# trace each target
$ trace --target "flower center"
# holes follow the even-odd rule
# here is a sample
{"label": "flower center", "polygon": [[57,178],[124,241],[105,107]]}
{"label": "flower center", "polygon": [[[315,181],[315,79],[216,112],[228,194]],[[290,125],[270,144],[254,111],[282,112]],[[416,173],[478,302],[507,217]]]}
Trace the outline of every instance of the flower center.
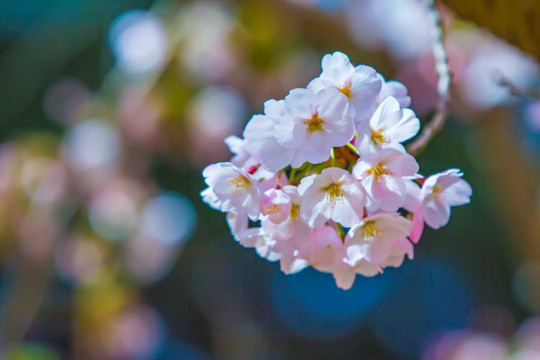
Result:
{"label": "flower center", "polygon": [[436,202],[439,202],[441,199],[442,194],[443,196],[443,191],[445,190],[442,186],[438,185],[435,185],[432,190],[432,194]]}
{"label": "flower center", "polygon": [[238,176],[228,179],[229,186],[233,188],[233,192],[235,192],[235,195],[238,196],[243,194],[244,190],[248,190],[250,182],[245,176],[239,175]]}
{"label": "flower center", "polygon": [[322,126],[325,122],[317,115],[319,114],[313,114],[310,120],[307,120],[302,123],[306,125],[306,128],[309,133],[318,132],[322,132]]}
{"label": "flower center", "polygon": [[368,221],[367,220],[361,228],[362,234],[362,235],[365,241],[372,242],[376,241],[383,231],[376,226],[376,222],[372,220]]}
{"label": "flower center", "polygon": [[300,209],[300,206],[295,204],[293,204],[291,208],[291,212],[290,216],[293,221],[294,222],[295,222],[297,217],[298,217]]}
{"label": "flower center", "polygon": [[386,175],[392,175],[392,173],[386,169],[381,166],[383,165],[380,164],[378,164],[374,167],[373,167],[367,171],[370,174],[377,180]]}
{"label": "flower center", "polygon": [[342,183],[341,182],[337,183],[333,183],[321,189],[327,193],[327,199],[330,206],[333,207],[336,205],[337,201],[342,201],[343,203],[343,196],[344,194],[341,187]]}
{"label": "flower center", "polygon": [[346,85],[341,88],[337,89],[342,93],[349,99],[351,99],[352,95],[351,90],[351,85],[352,84],[348,83]]}
{"label": "flower center", "polygon": [[371,129],[371,141],[376,145],[381,145],[385,143],[386,141],[386,140],[382,133],[382,129],[376,130]]}
{"label": "flower center", "polygon": [[343,196],[343,192],[341,188],[342,183],[333,183],[322,189],[329,195],[329,197],[333,200],[334,200],[342,196]]}
{"label": "flower center", "polygon": [[266,211],[269,212],[278,212],[280,210],[278,205],[276,204],[274,204],[270,206],[265,206]]}

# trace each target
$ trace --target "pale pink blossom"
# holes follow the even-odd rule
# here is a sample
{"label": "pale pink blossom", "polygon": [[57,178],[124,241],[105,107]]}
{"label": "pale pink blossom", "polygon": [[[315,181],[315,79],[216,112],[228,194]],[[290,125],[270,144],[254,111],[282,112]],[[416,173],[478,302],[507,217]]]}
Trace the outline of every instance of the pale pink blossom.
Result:
{"label": "pale pink blossom", "polygon": [[281,254],[281,269],[288,274],[297,272],[309,265],[308,261],[311,245],[311,240],[314,230],[305,223],[299,214],[302,200],[302,197],[298,194],[298,190],[296,186],[288,185],[284,185],[281,191],[289,198],[290,202],[288,217],[281,222],[277,223],[270,221],[268,217],[262,220],[261,225],[265,232],[271,233],[276,242],[274,249]]}
{"label": "pale pink blossom", "polygon": [[393,97],[388,97],[380,103],[371,117],[368,122],[364,123],[362,127],[357,129],[359,136],[357,143],[358,152],[362,155],[380,150],[386,148],[393,148],[405,152],[407,152],[401,143],[413,137],[418,133],[420,126],[420,122],[412,110],[408,109],[402,109],[398,101]]}
{"label": "pale pink blossom", "polygon": [[281,100],[277,101],[272,99],[265,102],[264,107],[264,115],[254,115],[248,123],[243,133],[247,143],[253,149],[255,149],[258,159],[262,166],[269,171],[274,172],[289,165],[294,167],[298,167],[305,161],[300,148],[291,148],[281,146],[277,141],[275,131],[280,121],[284,123],[293,123],[285,106],[285,101]]}
{"label": "pale pink blossom", "polygon": [[272,172],[260,166],[261,161],[260,156],[260,151],[254,147],[245,139],[234,136],[229,136],[224,141],[234,155],[230,162],[242,170],[253,170],[253,177],[257,179],[262,179],[266,180],[271,179],[275,176],[275,172]]}
{"label": "pale pink blossom", "polygon": [[281,258],[281,254],[275,250],[275,248],[277,241],[272,238],[272,234],[267,232],[261,227],[249,227],[249,221],[246,212],[241,211],[237,214],[231,212],[227,214],[227,222],[236,241],[246,248],[254,248],[258,255],[270,261],[276,261]]}
{"label": "pale pink blossom", "polygon": [[286,219],[290,216],[291,208],[292,204],[291,199],[286,193],[279,189],[271,188],[265,192],[263,197],[260,202],[260,210],[263,215],[267,216],[270,221],[276,224],[282,223]]}
{"label": "pale pink blossom", "polygon": [[237,136],[232,135],[225,138],[224,141],[228,147],[231,153],[235,154],[230,161],[233,164],[241,168],[245,166],[250,166],[255,165],[261,161],[255,156],[256,150],[246,142],[246,140]]}
{"label": "pale pink blossom", "polygon": [[282,257],[281,264],[281,269],[288,274],[297,272],[310,265],[322,272],[332,272],[336,265],[340,263],[342,258],[343,244],[341,238],[334,227],[330,226],[322,226],[312,230],[310,234],[301,238],[297,238],[295,244],[300,245],[292,255]]}
{"label": "pale pink blossom", "polygon": [[403,262],[406,255],[411,261],[414,257],[414,248],[412,243],[405,237],[401,237],[394,240],[392,249],[389,256],[386,261],[381,264],[382,267],[399,267]]}
{"label": "pale pink blossom", "polygon": [[311,239],[311,247],[309,257],[309,264],[321,272],[332,272],[337,264],[341,261],[343,245],[341,238],[334,227],[330,226],[323,226],[315,229]]}
{"label": "pale pink blossom", "polygon": [[285,207],[288,209],[287,217],[280,223],[265,223],[265,226],[269,227],[273,226],[272,230],[279,239],[292,239],[293,242],[297,238],[302,238],[309,235],[308,234],[311,229],[304,220],[300,217],[300,210],[303,199],[298,193],[298,187],[291,185],[286,185],[282,187],[283,194],[290,199],[290,206]]}
{"label": "pale pink blossom", "polygon": [[345,145],[354,137],[355,128],[352,120],[347,114],[348,101],[346,97],[336,89],[328,88],[315,94],[309,89],[293,89],[285,99],[285,104],[291,116],[280,120],[274,131],[277,141],[282,147],[290,149],[299,149],[301,153],[301,158],[294,166],[305,161],[316,164],[329,160],[331,148]]}
{"label": "pale pink blossom", "polygon": [[381,91],[382,82],[373,68],[365,65],[361,65],[354,67],[347,56],[341,52],[333,52],[335,53],[325,55],[322,60],[322,73],[308,84],[307,88],[317,93],[326,88],[335,88],[345,95],[349,101],[351,113],[356,123],[358,123],[369,117],[375,107],[377,94]]}
{"label": "pale pink blossom", "polygon": [[408,108],[411,104],[411,99],[409,95],[406,87],[401,82],[393,80],[387,82],[382,75],[378,73],[378,77],[382,80],[382,86],[380,91],[377,97],[377,104],[382,103],[388,96],[394,97],[398,101],[401,108]]}
{"label": "pale pink blossom", "polygon": [[304,198],[300,209],[300,213],[310,226],[317,227],[324,225],[326,221],[331,220],[338,222],[346,227],[352,227],[362,219],[364,211],[365,202],[365,192],[360,184],[348,171],[334,167],[325,169],[319,175],[313,175],[303,178],[298,188],[299,194]]}
{"label": "pale pink blossom", "polygon": [[357,263],[358,260],[363,259],[373,264],[382,265],[386,263],[392,254],[394,248],[396,239],[408,236],[412,228],[412,223],[408,220],[396,213],[380,213],[363,219],[360,223],[350,229],[345,241],[347,260],[352,263]]}
{"label": "pale pink blossom", "polygon": [[340,265],[335,267],[333,274],[337,286],[343,290],[347,290],[351,288],[355,280],[357,274],[359,274],[368,277],[372,277],[378,274],[382,273],[382,268],[363,259],[359,259],[355,261],[349,261],[346,259],[339,264]]}
{"label": "pale pink blossom", "polygon": [[258,182],[248,172],[244,171],[232,164],[227,162],[212,164],[208,166],[203,170],[203,175],[206,183],[209,187],[200,193],[204,201],[214,208],[223,212],[238,211],[238,209],[245,209],[249,217],[253,219],[257,219],[260,213],[259,208],[259,200],[261,196]]}
{"label": "pale pink blossom", "polygon": [[353,169],[353,175],[360,180],[366,191],[367,195],[367,209],[372,212],[378,210],[394,212],[400,207],[404,205],[407,197],[407,187],[406,183],[415,175],[419,168],[417,162],[411,155],[389,148],[374,153],[370,153],[361,157]]}
{"label": "pale pink blossom", "polygon": [[469,184],[460,177],[464,174],[458,169],[450,169],[443,172],[428,177],[423,184],[422,189],[422,215],[427,225],[434,229],[437,229],[447,224],[449,220],[451,207],[462,205],[469,203],[472,190]]}

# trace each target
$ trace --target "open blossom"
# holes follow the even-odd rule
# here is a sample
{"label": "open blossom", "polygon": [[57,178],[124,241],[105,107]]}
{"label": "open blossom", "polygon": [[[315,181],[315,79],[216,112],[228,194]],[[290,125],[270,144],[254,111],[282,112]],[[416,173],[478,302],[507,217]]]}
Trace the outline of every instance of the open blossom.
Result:
{"label": "open blossom", "polygon": [[409,95],[406,87],[401,82],[393,80],[391,81],[386,81],[382,75],[378,73],[378,77],[382,80],[382,86],[380,91],[377,97],[377,104],[382,103],[387,97],[391,96],[397,100],[401,108],[408,108],[411,104],[411,99]]}
{"label": "open blossom", "polygon": [[399,267],[403,262],[406,255],[411,261],[414,257],[414,249],[413,244],[408,238],[404,237],[400,237],[393,240],[393,244],[392,248],[390,252],[390,256],[380,265],[383,267]]}
{"label": "open blossom", "polygon": [[408,220],[396,213],[382,213],[365,218],[357,225],[350,229],[345,240],[347,259],[353,262],[363,259],[373,264],[382,265],[389,259],[392,254],[396,239],[408,236],[412,228],[412,222]]}
{"label": "open blossom", "polygon": [[343,246],[343,259],[333,271],[337,286],[345,290],[349,289],[353,284],[357,274],[369,277],[374,276],[382,272],[385,267],[390,266],[396,267],[401,265],[406,254],[411,260],[413,256],[412,243],[404,237],[408,235],[412,226],[411,222],[395,213],[391,214],[382,213],[363,219],[361,223],[350,229]]}
{"label": "open blossom", "polygon": [[227,222],[236,241],[244,247],[253,248],[258,255],[270,261],[279,261],[282,272],[293,274],[309,266],[333,275],[337,286],[343,289],[350,289],[358,275],[371,277],[381,273],[388,267],[400,267],[405,258],[413,259],[414,244],[418,243],[425,223],[434,229],[448,223],[451,207],[468,203],[472,192],[459,170],[453,169],[424,178],[418,174],[419,166],[413,156],[409,155],[401,143],[417,134],[420,124],[414,112],[406,107],[410,105],[407,89],[399,82],[386,82],[382,76],[367,66],[353,66],[345,54],[337,52],[323,57],[321,75],[309,83],[307,89],[293,89],[284,100],[266,100],[263,114],[254,115],[247,124],[242,138],[231,136],[225,141],[235,156],[229,162],[210,165],[202,171],[208,188],[200,193],[209,206],[227,213]]}
{"label": "open blossom", "polygon": [[347,227],[353,226],[361,220],[363,216],[365,201],[365,192],[361,185],[354,178],[348,171],[337,168],[327,168],[322,171],[320,175],[312,175],[307,177],[302,180],[298,188],[300,195],[304,198],[300,212],[301,216],[307,221],[310,226],[315,227],[322,226],[326,221],[331,220],[338,222]]}
{"label": "open blossom", "polygon": [[341,259],[343,244],[341,239],[335,228],[330,226],[321,226],[323,227],[316,228],[313,234],[311,241],[310,253],[308,254],[309,264],[321,272],[332,272],[336,265]]}
{"label": "open blossom", "polygon": [[368,118],[375,107],[377,94],[381,91],[382,82],[373,68],[365,65],[361,65],[354,67],[347,56],[341,52],[333,52],[335,53],[325,55],[322,60],[322,73],[308,84],[307,88],[316,93],[327,88],[335,88],[345,95],[349,99],[351,114],[356,124]]}
{"label": "open blossom", "polygon": [[216,209],[225,212],[235,211],[239,209],[245,209],[250,218],[255,219],[259,216],[259,205],[260,191],[257,181],[247,172],[242,170],[230,163],[222,162],[223,163],[212,164],[208,166],[203,170],[203,175],[206,183],[209,187],[201,193],[207,203]]}
{"label": "open blossom", "polygon": [[291,116],[281,119],[275,130],[275,134],[277,141],[282,147],[292,149],[300,149],[302,153],[302,160],[315,164],[323,162],[330,158],[331,148],[345,145],[352,139],[355,129],[352,120],[347,114],[347,98],[336,89],[329,88],[323,90],[316,94],[307,89],[293,89],[285,99],[285,103]]}
{"label": "open blossom", "polygon": [[357,131],[362,136],[357,142],[358,151],[362,155],[382,149],[387,148],[393,148],[405,152],[405,148],[400,143],[407,140],[418,134],[420,126],[419,120],[411,109],[401,109],[400,105],[396,99],[390,96],[380,103],[371,118],[364,125],[362,131]]}
{"label": "open blossom", "polygon": [[390,212],[394,212],[405,203],[407,195],[407,188],[406,184],[415,175],[419,168],[415,159],[410,155],[394,149],[386,149],[378,152],[368,154],[362,157],[353,168],[353,175],[360,180],[367,193],[367,210],[372,211],[381,210]]}
{"label": "open blossom", "polygon": [[264,196],[260,203],[260,210],[262,214],[268,216],[269,220],[274,223],[280,223],[289,217],[291,210],[291,206],[292,206],[290,197],[280,189],[271,188],[264,193]]}
{"label": "open blossom", "polygon": [[346,258],[344,258],[340,264],[334,268],[333,273],[337,286],[343,290],[347,290],[351,288],[355,280],[357,274],[368,277],[372,277],[378,274],[382,273],[382,268],[363,259],[359,259],[352,261]]}
{"label": "open blossom", "polygon": [[248,123],[243,133],[247,145],[256,150],[260,162],[265,169],[274,172],[289,165],[294,167],[298,167],[305,161],[300,148],[287,148],[282,146],[278,143],[274,132],[279,121],[286,122],[290,121],[288,112],[286,108],[284,99],[277,101],[272,99],[265,102],[264,107],[264,115],[254,115]]}
{"label": "open blossom", "polygon": [[247,214],[241,211],[237,214],[231,212],[227,214],[227,221],[234,237],[242,246],[249,248],[254,248],[258,254],[260,256],[270,261],[276,261],[281,258],[281,254],[274,249],[276,245],[276,240],[272,238],[272,234],[267,232],[261,227],[256,227],[250,228]]}
{"label": "open blossom", "polygon": [[426,179],[422,187],[421,193],[422,197],[422,215],[427,225],[434,229],[437,229],[447,224],[450,216],[450,207],[462,205],[469,203],[472,190],[469,184],[460,177],[464,174],[458,169],[450,169],[443,172],[431,176]]}

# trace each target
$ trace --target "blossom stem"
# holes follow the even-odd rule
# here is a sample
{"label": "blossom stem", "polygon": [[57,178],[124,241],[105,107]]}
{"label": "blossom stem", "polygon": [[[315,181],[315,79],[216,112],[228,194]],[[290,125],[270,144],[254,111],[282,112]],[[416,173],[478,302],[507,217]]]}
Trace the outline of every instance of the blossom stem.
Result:
{"label": "blossom stem", "polygon": [[296,169],[294,168],[292,168],[289,176],[289,185],[291,185],[293,183],[295,175],[296,175]]}
{"label": "blossom stem", "polygon": [[330,154],[331,158],[331,166],[334,167],[336,166],[336,161],[334,148],[332,146]]}
{"label": "blossom stem", "polygon": [[345,237],[345,232],[343,228],[340,224],[336,222],[335,224],[339,234],[342,239],[342,241]]}
{"label": "blossom stem", "polygon": [[358,153],[357,148],[353,145],[351,143],[347,143],[346,146],[350,149],[356,153]]}

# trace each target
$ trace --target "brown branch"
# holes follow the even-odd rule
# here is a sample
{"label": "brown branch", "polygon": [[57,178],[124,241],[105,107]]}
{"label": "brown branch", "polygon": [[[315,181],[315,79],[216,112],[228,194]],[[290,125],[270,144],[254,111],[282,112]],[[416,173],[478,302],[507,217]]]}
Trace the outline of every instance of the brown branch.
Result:
{"label": "brown branch", "polygon": [[436,111],[433,117],[429,123],[424,127],[421,134],[417,137],[413,143],[408,146],[407,151],[412,155],[416,155],[423,151],[436,134],[441,131],[444,126],[448,114],[447,103],[439,103]]}
{"label": "brown branch", "polygon": [[512,95],[521,98],[525,98],[540,99],[540,91],[533,89],[525,89],[515,84],[511,80],[504,76],[502,72],[497,74],[498,77],[497,82],[502,86],[507,87],[510,91]]}
{"label": "brown branch", "polygon": [[435,67],[438,77],[437,90],[439,98],[435,113],[429,123],[423,128],[422,132],[407,149],[411,155],[416,155],[425,149],[434,136],[443,129],[448,113],[448,97],[450,82],[450,75],[445,48],[442,37],[442,30],[439,13],[434,4],[434,0],[427,0],[427,4],[429,8],[433,22],[433,26],[432,35],[433,39],[432,50],[435,62]]}

